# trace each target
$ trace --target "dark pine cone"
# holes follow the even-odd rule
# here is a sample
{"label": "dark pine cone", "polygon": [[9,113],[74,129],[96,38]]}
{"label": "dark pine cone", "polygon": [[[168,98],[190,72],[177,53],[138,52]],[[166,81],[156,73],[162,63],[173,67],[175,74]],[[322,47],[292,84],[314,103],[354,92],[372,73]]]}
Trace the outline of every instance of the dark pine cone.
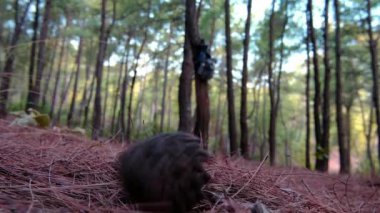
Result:
{"label": "dark pine cone", "polygon": [[[189,133],[177,132],[179,133],[170,133],[160,134],[144,141],[134,144],[120,154],[119,159],[120,173],[124,188],[128,195],[131,201],[137,203],[141,210],[179,212],[185,212],[193,207],[196,203],[202,199],[202,195],[201,188],[209,181],[210,177],[202,166],[202,162],[205,162],[209,157],[207,153],[201,149],[199,138]],[[169,204],[165,208],[160,204]]]}

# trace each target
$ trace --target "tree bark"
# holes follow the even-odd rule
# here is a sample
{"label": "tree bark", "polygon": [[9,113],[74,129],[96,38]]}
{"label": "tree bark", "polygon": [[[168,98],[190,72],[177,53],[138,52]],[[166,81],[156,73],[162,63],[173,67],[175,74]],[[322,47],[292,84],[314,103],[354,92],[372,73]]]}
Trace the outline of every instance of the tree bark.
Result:
{"label": "tree bark", "polygon": [[37,109],[39,105],[41,88],[41,82],[44,70],[46,63],[46,59],[45,55],[46,49],[46,41],[48,37],[48,33],[50,18],[51,9],[52,5],[52,0],[46,0],[45,5],[45,9],[39,39],[38,48],[37,63],[37,67],[36,74],[33,87],[32,88],[30,97],[29,95],[27,96],[31,99],[27,102],[30,103],[30,107]]}
{"label": "tree bark", "polygon": [[269,94],[270,98],[270,116],[268,136],[269,145],[269,149],[270,165],[275,165],[276,159],[276,125],[277,111],[275,108],[275,103],[276,99],[275,95],[275,86],[273,74],[273,68],[272,66],[274,62],[274,14],[275,0],[272,0],[271,12],[270,16],[269,25],[269,50],[268,73]]}
{"label": "tree bark", "polygon": [[103,107],[104,109],[102,113],[101,129],[104,130],[105,126],[106,126],[105,124],[107,113],[107,107],[109,92],[108,92],[110,77],[110,72],[111,72],[109,60],[108,59],[108,64],[107,68],[106,79],[104,93],[104,98]]}
{"label": "tree bark", "polygon": [[311,73],[310,64],[310,28],[308,24],[307,28],[306,37],[306,49],[307,59],[306,63],[307,63],[306,83],[305,93],[306,99],[306,130],[305,149],[305,165],[307,169],[311,169],[310,150],[310,71]]}
{"label": "tree bark", "polygon": [[324,81],[323,102],[322,115],[323,113],[322,124],[322,133],[321,150],[323,150],[323,155],[316,157],[316,170],[326,172],[328,169],[329,151],[330,115],[330,79],[331,71],[329,61],[330,60],[329,55],[329,25],[328,21],[329,17],[329,0],[325,0],[324,29],[323,40],[324,38],[324,59],[323,57],[325,70]]}
{"label": "tree bark", "polygon": [[189,36],[186,32],[185,34],[184,51],[184,58],[182,64],[182,71],[180,75],[179,84],[178,100],[179,104],[179,124],[178,131],[191,132],[192,128],[191,104],[192,82],[192,78],[194,70],[194,66],[192,60],[193,56],[190,43]]}
{"label": "tree bark", "polygon": [[240,144],[241,154],[245,159],[249,158],[248,145],[248,139],[249,131],[248,133],[247,114],[247,89],[248,67],[248,55],[250,39],[251,14],[251,10],[252,0],[248,0],[247,7],[247,17],[245,25],[245,35],[244,42],[243,59],[243,63],[241,93],[241,100],[240,121],[241,135],[240,140]]}
{"label": "tree bark", "polygon": [[372,23],[371,6],[371,0],[367,0],[367,12],[368,16],[367,19],[368,29],[367,31],[369,39],[369,48],[371,56],[371,66],[373,82],[373,93],[372,98],[373,96],[373,102],[375,107],[375,111],[377,128],[378,144],[377,148],[378,156],[378,161],[380,165],[380,114],[379,93],[379,82],[378,77],[379,79],[378,70],[377,45],[377,41],[373,37]]}
{"label": "tree bark", "polygon": [[125,115],[126,101],[126,97],[129,79],[128,76],[129,68],[129,64],[130,44],[131,37],[129,34],[128,37],[126,44],[126,52],[127,54],[125,58],[125,68],[124,75],[122,83],[121,91],[120,96],[120,112],[119,119],[121,135],[121,139],[120,139],[122,142],[125,141],[126,132]]}
{"label": "tree bark", "polygon": [[73,93],[70,105],[69,111],[67,117],[67,126],[70,127],[72,126],[73,122],[73,116],[75,112],[75,108],[77,92],[79,77],[80,72],[81,58],[83,46],[83,38],[82,35],[79,39],[79,43],[77,55],[76,59],[76,63],[77,67],[75,72],[75,76],[73,88]]}
{"label": "tree bark", "polygon": [[312,0],[308,0],[307,7],[306,11],[307,11],[310,38],[312,45],[313,56],[314,78],[314,86],[315,90],[314,99],[314,104],[313,106],[314,110],[313,115],[314,113],[314,124],[315,128],[316,146],[316,151],[317,159],[320,155],[324,155],[323,150],[321,152],[322,142],[322,136],[320,120],[320,84],[318,56],[317,49],[317,45],[316,40],[313,23],[313,14],[312,12],[313,8],[312,4]]}
{"label": "tree bark", "polygon": [[36,0],[35,4],[36,10],[34,14],[33,27],[33,36],[31,41],[30,60],[29,64],[28,83],[28,93],[26,102],[25,111],[32,107],[31,98],[32,100],[32,94],[34,82],[34,78],[35,60],[36,57],[38,33],[39,19],[40,14],[39,9],[40,0]]}
{"label": "tree bark", "polygon": [[335,46],[336,68],[335,78],[336,84],[335,98],[336,100],[336,120],[337,124],[338,140],[340,159],[340,173],[349,173],[350,171],[349,165],[346,156],[347,149],[346,144],[346,137],[344,127],[343,117],[342,102],[342,92],[341,63],[340,32],[340,21],[339,2],[338,0],[334,0],[335,18],[336,22],[335,35]]}
{"label": "tree bark", "polygon": [[92,139],[98,139],[100,135],[101,131],[101,117],[102,113],[101,104],[101,90],[103,70],[103,65],[106,49],[106,44],[107,40],[106,35],[106,0],[102,0],[101,3],[101,24],[99,38],[99,43],[96,63],[95,70],[96,85],[94,105],[93,120],[93,126]]}
{"label": "tree bark", "polygon": [[236,155],[238,150],[236,138],[237,137],[235,119],[235,112],[234,97],[233,86],[232,63],[232,50],[231,43],[230,20],[230,5],[229,0],[225,0],[225,28],[226,48],[227,80],[227,90],[228,112],[228,121],[230,144],[230,154],[232,155]]}
{"label": "tree bark", "polygon": [[22,30],[30,4],[31,4],[31,0],[27,3],[26,7],[23,12],[23,13],[20,20],[18,17],[18,12],[19,14],[18,7],[18,1],[16,0],[14,6],[15,4],[15,24],[16,24],[15,28],[10,45],[9,51],[6,54],[6,60],[4,68],[2,73],[1,73],[0,98],[0,118],[5,117],[7,114],[7,110],[6,106],[8,101],[9,90],[13,71],[13,66],[15,58],[15,49],[22,32]]}

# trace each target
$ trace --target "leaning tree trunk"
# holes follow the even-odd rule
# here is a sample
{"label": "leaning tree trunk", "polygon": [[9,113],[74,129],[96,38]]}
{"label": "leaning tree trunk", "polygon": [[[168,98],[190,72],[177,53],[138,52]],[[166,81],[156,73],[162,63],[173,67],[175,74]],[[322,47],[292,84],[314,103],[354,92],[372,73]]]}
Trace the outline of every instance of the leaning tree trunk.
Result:
{"label": "leaning tree trunk", "polygon": [[337,124],[338,140],[340,159],[340,173],[350,173],[350,166],[346,155],[347,149],[346,144],[347,146],[346,140],[347,140],[344,128],[343,114],[342,105],[342,92],[341,63],[340,32],[340,21],[339,2],[338,0],[334,0],[335,17],[336,21],[335,36],[335,46],[336,68],[335,78],[336,86],[335,96],[336,102],[336,120]]}
{"label": "leaning tree trunk", "polygon": [[225,0],[225,30],[226,44],[226,48],[227,80],[227,90],[228,112],[228,121],[230,144],[230,154],[233,155],[238,154],[237,152],[238,150],[236,138],[237,137],[235,119],[235,114],[234,97],[233,86],[232,63],[232,50],[231,43],[230,20],[230,5],[229,0]]}
{"label": "leaning tree trunk", "polygon": [[31,3],[31,0],[27,3],[25,10],[23,12],[21,19],[18,18],[18,1],[15,1],[15,8],[17,8],[15,12],[16,13],[15,18],[15,22],[16,24],[14,33],[12,39],[10,43],[10,48],[6,55],[6,60],[4,68],[2,73],[0,74],[2,75],[0,89],[0,117],[5,117],[7,113],[6,106],[8,99],[10,84],[13,71],[13,65],[15,57],[15,52],[14,52],[21,34],[22,32],[22,28],[24,24],[26,17],[27,12]]}
{"label": "leaning tree trunk", "polygon": [[367,0],[367,13],[368,15],[367,20],[368,28],[367,32],[369,37],[369,48],[371,56],[371,66],[373,82],[373,90],[372,88],[373,95],[372,95],[375,108],[376,121],[377,127],[378,145],[377,149],[378,153],[378,161],[380,165],[380,114],[379,93],[378,67],[377,50],[377,41],[373,37],[372,23],[371,8],[371,0]]}
{"label": "leaning tree trunk", "polygon": [[243,61],[242,79],[241,92],[241,100],[240,119],[241,135],[240,140],[240,144],[241,154],[244,158],[248,158],[249,157],[248,146],[248,139],[249,131],[248,133],[247,114],[247,90],[248,68],[248,55],[250,39],[251,14],[251,10],[252,0],[248,0],[247,7],[247,17],[245,25],[245,35],[244,42]]}

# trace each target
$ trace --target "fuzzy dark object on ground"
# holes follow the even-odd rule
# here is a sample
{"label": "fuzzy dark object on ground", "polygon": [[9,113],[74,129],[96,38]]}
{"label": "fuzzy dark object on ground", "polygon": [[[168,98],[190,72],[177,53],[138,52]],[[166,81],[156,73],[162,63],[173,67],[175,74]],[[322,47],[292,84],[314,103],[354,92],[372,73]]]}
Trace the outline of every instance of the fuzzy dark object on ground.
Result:
{"label": "fuzzy dark object on ground", "polygon": [[[201,164],[209,158],[208,153],[201,149],[200,143],[200,139],[191,134],[182,132],[176,133],[166,133],[158,135],[135,144],[130,147],[119,156],[119,164],[121,178],[125,189],[128,193],[131,200],[140,204],[140,209],[145,210],[148,206],[150,211],[185,212],[189,210],[198,202],[203,198],[202,187],[209,181],[210,177]],[[155,202],[157,207],[152,206]],[[144,203],[149,205],[142,206]]]}

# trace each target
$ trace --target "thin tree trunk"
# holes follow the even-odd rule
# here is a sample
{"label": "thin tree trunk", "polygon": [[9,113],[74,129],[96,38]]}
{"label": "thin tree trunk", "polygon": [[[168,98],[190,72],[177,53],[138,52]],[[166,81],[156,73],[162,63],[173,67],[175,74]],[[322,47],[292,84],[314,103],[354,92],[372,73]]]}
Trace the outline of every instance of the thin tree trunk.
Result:
{"label": "thin tree trunk", "polygon": [[315,129],[316,145],[316,153],[317,157],[324,154],[321,150],[322,145],[322,134],[320,120],[320,84],[318,56],[317,49],[316,39],[314,30],[313,19],[313,14],[312,12],[313,8],[312,4],[312,0],[308,0],[307,7],[307,13],[309,29],[310,38],[312,45],[313,56],[314,78],[314,85],[315,89],[314,100],[314,107],[313,105],[314,110],[313,115],[314,113],[314,125]]}
{"label": "thin tree trunk", "polygon": [[338,0],[334,0],[335,18],[336,22],[335,35],[335,47],[336,67],[335,71],[336,71],[335,75],[336,89],[335,93],[336,107],[336,120],[337,124],[338,140],[340,159],[340,173],[349,173],[350,171],[349,163],[346,158],[347,147],[346,146],[346,137],[344,127],[343,119],[342,98],[342,90],[341,65],[341,61],[340,56],[341,58],[340,37],[340,21],[339,2]]}
{"label": "thin tree trunk", "polygon": [[155,131],[158,129],[157,119],[158,115],[157,116],[158,102],[158,87],[159,71],[158,66],[159,62],[155,62],[156,64],[154,72],[153,76],[154,75],[153,79],[154,83],[153,90],[153,101],[151,114],[151,118],[153,121],[153,123]]}
{"label": "thin tree trunk", "polygon": [[380,165],[380,114],[379,93],[378,67],[377,50],[377,40],[374,40],[373,35],[372,25],[371,4],[371,0],[367,0],[367,13],[368,15],[367,20],[368,28],[367,32],[369,37],[369,48],[371,56],[371,66],[373,82],[373,95],[372,95],[375,108],[376,121],[377,127],[378,145],[377,149],[378,155],[378,161]]}
{"label": "thin tree trunk", "polygon": [[174,83],[173,81],[169,86],[168,97],[168,102],[169,104],[167,112],[168,115],[167,120],[167,124],[166,131],[169,131],[171,129],[172,113],[172,91]]}
{"label": "thin tree trunk", "polygon": [[161,113],[160,128],[160,132],[164,131],[163,130],[164,123],[165,117],[166,103],[165,105],[166,99],[166,95],[168,76],[169,62],[171,51],[172,30],[172,24],[170,24],[169,34],[168,45],[167,49],[165,62],[164,69],[164,74],[163,91],[161,103]]}
{"label": "thin tree trunk", "polygon": [[13,66],[15,58],[15,49],[22,32],[22,30],[30,4],[31,4],[31,0],[27,3],[26,7],[22,15],[20,20],[18,17],[18,13],[19,13],[18,9],[19,5],[18,4],[18,0],[14,1],[15,13],[15,24],[16,24],[15,28],[10,45],[9,51],[6,54],[6,60],[4,68],[2,73],[1,73],[0,98],[0,118],[5,117],[7,113],[7,109],[6,107],[8,100],[9,91],[13,70]]}
{"label": "thin tree trunk", "polygon": [[48,74],[45,80],[42,95],[42,106],[43,110],[46,106],[47,104],[47,93],[49,89],[50,82],[54,67],[57,50],[58,44],[58,36],[57,39],[55,39],[52,56],[51,57],[50,62],[50,66],[48,72]]}
{"label": "thin tree trunk", "polygon": [[131,83],[129,98],[128,109],[127,125],[126,132],[126,139],[129,144],[131,137],[132,119],[132,113],[131,115],[132,109],[133,95],[135,83],[136,79],[138,62],[141,54],[145,46],[147,39],[147,31],[146,29],[143,36],[143,40],[135,58],[136,59],[135,62],[133,69],[134,74],[133,75]]}
{"label": "thin tree trunk", "polygon": [[[87,104],[87,97],[88,91],[92,81],[90,80],[92,75],[91,74],[91,65],[92,61],[91,61],[90,57],[86,57],[86,62],[85,75],[84,88],[82,95],[80,106],[78,114],[78,118],[81,118],[85,108]],[[90,44],[88,48],[92,49],[93,45],[93,40],[90,40],[89,42]],[[88,83],[89,82],[91,83]]]}
{"label": "thin tree trunk", "polygon": [[237,154],[238,148],[236,139],[237,137],[236,127],[235,120],[235,112],[234,97],[233,86],[232,63],[232,50],[231,43],[230,20],[230,5],[229,0],[225,0],[225,30],[226,44],[226,48],[227,80],[227,91],[228,111],[228,115],[229,119],[228,120],[230,144],[230,154],[233,155]]}
{"label": "thin tree trunk", "polygon": [[120,109],[119,122],[121,130],[121,140],[122,142],[125,141],[126,132],[125,115],[126,101],[126,97],[128,85],[128,81],[129,64],[130,44],[131,37],[132,36],[128,35],[128,39],[126,43],[126,52],[127,54],[125,60],[125,70],[122,85],[120,96]]}
{"label": "thin tree trunk", "polygon": [[126,55],[126,53],[125,51],[121,61],[119,69],[117,85],[117,88],[114,95],[115,95],[114,98],[113,112],[111,122],[111,132],[114,133],[115,133],[115,127],[117,126],[115,123],[116,119],[116,115],[118,103],[120,95],[120,90],[122,86],[121,84],[122,82],[122,76],[124,64],[125,59]]}
{"label": "thin tree trunk", "polygon": [[270,16],[269,25],[269,50],[268,73],[269,94],[270,100],[270,116],[268,136],[269,145],[269,149],[270,165],[275,165],[276,159],[276,125],[277,111],[275,108],[275,103],[276,99],[275,94],[275,89],[273,73],[274,53],[274,15],[275,0],[272,0],[271,12]]}
{"label": "thin tree trunk", "polygon": [[[54,116],[55,107],[57,99],[58,89],[59,84],[61,76],[62,70],[62,66],[63,60],[65,56],[66,41],[66,37],[65,36],[62,40],[59,57],[58,65],[55,77],[55,81],[54,86],[52,97],[52,105],[51,103],[49,114],[50,118],[53,118]],[[69,17],[67,17],[68,21],[66,23],[65,29],[62,31],[65,33],[69,27],[71,23],[71,18]],[[54,121],[51,123],[54,124]]]}
{"label": "thin tree trunk", "polygon": [[77,55],[76,59],[76,63],[77,67],[75,72],[75,76],[73,88],[73,93],[70,105],[69,111],[67,117],[67,126],[70,127],[72,126],[73,122],[73,116],[75,112],[75,108],[77,92],[79,77],[81,61],[81,58],[83,46],[83,38],[82,35],[79,39],[79,43]]}
{"label": "thin tree trunk", "polygon": [[247,7],[247,17],[245,25],[245,35],[244,42],[243,61],[242,79],[241,92],[241,98],[240,121],[240,125],[241,131],[240,144],[241,154],[244,158],[248,158],[249,157],[248,148],[248,139],[249,131],[248,133],[247,114],[247,89],[248,67],[248,55],[250,39],[250,32],[251,14],[251,10],[252,0],[248,0]]}
{"label": "thin tree trunk", "polygon": [[[280,50],[279,67],[278,76],[276,80],[275,87],[275,101],[274,108],[276,116],[275,117],[275,125],[277,125],[277,117],[280,106],[281,96],[281,79],[283,71],[282,69],[283,65],[284,55],[284,48],[285,50],[284,43],[285,33],[288,21],[288,0],[285,0],[285,2],[283,8],[285,11],[282,28],[281,27],[280,42]],[[285,138],[285,152],[286,166],[291,166],[291,145],[286,137]],[[283,123],[284,128],[286,133],[287,131],[288,133],[285,123]]]}
{"label": "thin tree trunk", "polygon": [[56,123],[60,123],[60,121],[62,113],[63,106],[66,100],[68,92],[70,88],[70,86],[74,78],[75,71],[71,71],[70,73],[65,76],[66,77],[65,82],[63,85],[63,88],[60,95],[61,99],[58,109],[57,113],[54,118],[52,124],[55,125]]}
{"label": "thin tree trunk", "polygon": [[90,91],[88,99],[85,107],[84,108],[84,115],[83,122],[82,126],[85,128],[87,127],[88,121],[88,116],[90,109],[90,103],[91,105],[94,89],[96,79],[95,74],[94,74],[92,78],[89,90]]}
{"label": "thin tree trunk", "polygon": [[105,86],[103,107],[104,108],[102,116],[101,126],[102,126],[101,128],[103,131],[106,125],[105,124],[107,113],[108,98],[109,92],[108,93],[109,88],[110,74],[111,70],[110,67],[110,63],[108,59],[108,64],[107,69]]}
{"label": "thin tree trunk", "polygon": [[32,99],[34,80],[35,59],[36,57],[38,33],[39,19],[40,14],[39,9],[40,0],[36,0],[35,2],[35,6],[36,10],[34,14],[33,29],[33,36],[31,42],[32,44],[30,54],[29,70],[28,77],[28,93],[26,102],[25,109],[26,110],[32,107]]}
{"label": "thin tree trunk", "polygon": [[310,28],[311,27],[307,26],[306,39],[306,49],[307,59],[306,63],[307,63],[306,83],[305,93],[306,99],[306,134],[305,143],[306,147],[305,154],[305,165],[307,169],[311,169],[310,149],[310,71],[311,73],[310,64]]}
{"label": "thin tree trunk", "polygon": [[36,109],[38,107],[40,99],[41,82],[44,70],[46,63],[46,59],[45,55],[46,49],[46,41],[48,37],[48,30],[50,19],[50,15],[52,4],[52,0],[46,0],[45,3],[45,8],[41,30],[39,38],[38,52],[37,59],[37,69],[33,87],[32,88],[30,97],[31,97],[30,101],[27,102],[31,104],[31,107]]}
{"label": "thin tree trunk", "polygon": [[140,136],[141,130],[143,129],[144,121],[142,115],[143,110],[144,106],[145,89],[146,91],[145,85],[146,77],[144,76],[142,80],[142,85],[140,89],[140,92],[137,103],[136,104],[136,109],[135,107],[136,112],[134,113],[136,116],[135,122],[137,125],[137,130],[136,132],[137,136]]}

